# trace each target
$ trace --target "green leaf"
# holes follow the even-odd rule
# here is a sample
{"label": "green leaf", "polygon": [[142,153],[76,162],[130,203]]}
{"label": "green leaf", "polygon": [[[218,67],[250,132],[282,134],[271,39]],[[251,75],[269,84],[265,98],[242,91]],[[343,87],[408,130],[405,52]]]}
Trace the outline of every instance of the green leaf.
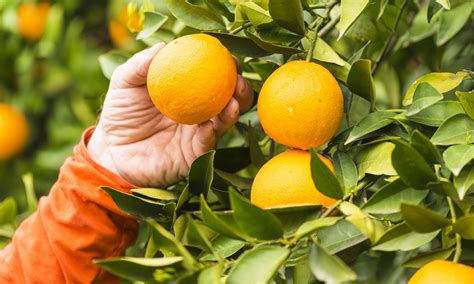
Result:
{"label": "green leaf", "polygon": [[217,149],[214,159],[214,163],[215,169],[218,169],[222,171],[234,173],[249,166],[251,162],[250,157],[250,149],[247,147],[234,147],[230,148],[221,148]]}
{"label": "green leaf", "polygon": [[353,23],[354,23],[364,10],[368,4],[370,0],[341,0],[341,16],[338,28],[339,32],[338,40],[342,38],[342,37]]}
{"label": "green leaf", "polygon": [[162,14],[158,12],[145,12],[144,15],[145,16],[143,30],[140,31],[137,35],[136,39],[139,40],[146,38],[150,36],[155,32],[168,20],[168,16]]}
{"label": "green leaf", "polygon": [[438,249],[427,252],[421,253],[409,259],[402,264],[405,267],[416,268],[420,268],[426,264],[434,260],[441,259],[446,259],[453,253],[454,249],[455,248],[440,248],[442,249]]}
{"label": "green leaf", "polygon": [[32,212],[36,211],[38,204],[38,202],[37,197],[35,192],[33,174],[30,172],[27,173],[22,175],[22,181],[25,187],[26,202],[28,207],[28,211]]}
{"label": "green leaf", "polygon": [[232,208],[234,211],[234,217],[235,221],[242,231],[252,237],[263,240],[271,240],[280,238],[283,234],[282,226],[279,220],[272,214],[252,204],[234,190],[230,189],[229,194]]}
{"label": "green leaf", "polygon": [[440,214],[432,210],[416,205],[402,203],[400,207],[401,213],[403,218],[408,226],[413,230],[420,233],[426,233],[438,230],[443,228],[452,223],[451,221]]}
{"label": "green leaf", "polygon": [[416,189],[427,189],[426,185],[430,182],[438,180],[434,172],[421,155],[407,143],[401,140],[394,140],[395,148],[392,153],[392,164],[402,180],[408,185]]}
{"label": "green leaf", "polygon": [[135,195],[139,196],[140,197],[151,199],[156,201],[159,200],[166,200],[164,201],[173,200],[177,200],[178,198],[175,192],[168,190],[161,189],[155,188],[139,188],[135,189],[132,189],[131,192]]}
{"label": "green leaf", "polygon": [[208,8],[212,11],[217,15],[226,17],[229,21],[234,21],[234,14],[230,12],[229,7],[227,7],[225,2],[220,0],[204,0],[204,1]]}
{"label": "green leaf", "polygon": [[427,17],[428,23],[430,23],[435,15],[444,7],[442,6],[434,1],[435,0],[430,0],[430,2],[428,6]]}
{"label": "green leaf", "polygon": [[143,219],[151,218],[159,220],[161,222],[170,222],[172,217],[170,211],[166,209],[165,205],[152,201],[148,200],[129,194],[107,187],[101,187],[113,200],[121,210],[133,216],[139,217]]}
{"label": "green leaf", "polygon": [[197,284],[217,284],[221,283],[221,276],[223,268],[223,264],[222,263],[218,263],[216,264],[211,266],[201,271],[199,275]]}
{"label": "green leaf", "polygon": [[460,234],[463,239],[474,240],[474,214],[469,214],[460,218],[455,222],[453,226],[453,230],[457,233]]}
{"label": "green leaf", "polygon": [[290,253],[289,249],[281,246],[261,245],[247,251],[240,256],[230,271],[226,281],[226,283],[230,284],[253,283],[268,283],[279,268],[284,262]]}
{"label": "green leaf", "polygon": [[250,125],[248,129],[248,140],[250,151],[250,159],[253,164],[258,167],[262,167],[266,162],[265,156],[263,154],[259,144],[258,141],[254,128]]}
{"label": "green leaf", "polygon": [[443,45],[447,42],[459,32],[464,26],[471,16],[473,3],[468,1],[448,11],[443,11],[440,18],[440,22],[437,33],[436,44],[439,46]]}
{"label": "green leaf", "polygon": [[305,35],[305,29],[303,11],[302,5],[300,0],[269,0],[269,12],[272,18],[281,26],[289,30],[301,35]]}
{"label": "green leaf", "polygon": [[468,202],[460,200],[460,195],[462,195],[458,192],[452,183],[449,179],[444,178],[440,177],[438,182],[432,182],[428,184],[428,188],[433,192],[443,196],[449,196],[462,210],[466,210],[469,206]]}
{"label": "green leaf", "polygon": [[354,53],[352,55],[348,60],[349,63],[352,64],[357,61],[363,56],[366,51],[366,49],[370,46],[371,42],[372,41],[368,41],[366,44],[357,51]]}
{"label": "green leaf", "polygon": [[429,191],[427,190],[422,191],[413,189],[408,187],[401,179],[396,179],[396,180],[388,184],[383,187],[378,191],[367,201],[362,208],[363,212],[374,214],[390,214],[399,212],[401,203],[419,204],[427,195]]}
{"label": "green leaf", "polygon": [[325,249],[316,243],[314,243],[311,247],[309,255],[309,262],[311,270],[314,276],[320,281],[331,284],[332,283],[339,283],[347,281],[351,281],[356,280],[357,276],[355,272],[350,269],[338,256],[333,255]]}
{"label": "green leaf", "polygon": [[176,210],[180,209],[183,206],[187,203],[190,197],[190,194],[189,187],[190,186],[186,185],[180,195],[176,204]]}
{"label": "green leaf", "polygon": [[456,91],[456,95],[461,103],[462,106],[464,110],[469,116],[472,119],[474,119],[474,91],[472,91],[466,92]]}
{"label": "green leaf", "polygon": [[414,130],[411,136],[410,145],[422,155],[426,162],[433,164],[438,164],[442,163],[442,158],[438,148],[433,145],[430,141],[428,137],[427,137],[418,130]]}
{"label": "green leaf", "polygon": [[11,224],[11,225],[15,225],[16,221],[17,211],[17,206],[15,201],[13,197],[6,197],[0,204],[0,225]]}
{"label": "green leaf", "polygon": [[146,257],[153,257],[158,250],[164,251],[168,251],[182,256],[183,263],[186,268],[191,269],[194,265],[196,261],[186,248],[168,231],[156,222],[152,220],[148,220],[147,223],[149,224],[150,232],[150,238],[146,250]]}
{"label": "green leaf", "polygon": [[457,145],[451,146],[443,152],[443,156],[446,165],[456,177],[459,175],[464,166],[474,159],[474,144],[467,144],[465,145]]}
{"label": "green leaf", "polygon": [[333,161],[334,167],[338,180],[342,182],[342,185],[346,194],[355,189],[356,185],[357,187],[358,175],[357,168],[354,162],[350,156],[344,152],[338,151],[333,157]]}
{"label": "green leaf", "polygon": [[465,167],[460,173],[459,175],[454,177],[454,185],[458,193],[459,199],[463,200],[466,193],[471,189],[474,184],[474,166],[468,166],[470,167]]}
{"label": "green leaf", "polygon": [[321,211],[322,205],[305,205],[301,206],[295,206],[275,207],[266,210],[268,211],[278,218],[278,220],[282,223],[283,229],[285,233],[290,233],[294,232],[305,222],[309,220],[313,220],[319,217]]}
{"label": "green leaf", "polygon": [[260,26],[268,24],[273,22],[273,20],[268,11],[264,9],[255,3],[253,2],[244,2],[240,4],[244,9],[245,13],[250,21],[254,27],[258,29]]}
{"label": "green leaf", "polygon": [[372,219],[360,209],[360,208],[353,204],[348,202],[342,202],[339,208],[343,214],[347,216],[345,219],[349,221],[356,227],[366,236],[370,239],[373,244],[382,236],[384,232],[384,228],[382,223],[378,220]]}
{"label": "green leaf", "polygon": [[346,220],[341,220],[334,225],[322,229],[317,231],[316,233],[321,245],[322,246],[327,249],[330,253],[334,254],[356,245],[367,240],[367,237],[363,234],[350,222]]}
{"label": "green leaf", "polygon": [[395,251],[399,250],[404,251],[409,251],[418,248],[423,245],[431,241],[439,234],[440,230],[428,233],[423,233],[423,234],[412,231],[405,223],[400,223],[402,224],[395,225],[382,236],[377,243],[376,246],[372,247],[373,250],[388,251]]}
{"label": "green leaf", "polygon": [[241,189],[250,190],[251,188],[252,183],[252,179],[242,177],[235,174],[229,173],[222,171],[216,169],[215,171],[216,177],[215,175],[216,180],[218,178],[222,179],[223,182],[229,185],[231,185],[239,189]]}
{"label": "green leaf", "polygon": [[345,145],[360,139],[366,135],[371,133],[384,127],[390,125],[395,120],[391,119],[397,115],[393,112],[383,111],[379,111],[375,112],[369,114],[363,118],[360,122],[355,125],[351,131]]}
{"label": "green leaf", "polygon": [[356,157],[357,168],[358,168],[359,179],[363,178],[366,174],[379,175],[396,175],[396,172],[392,165],[391,160],[392,151],[394,150],[395,146],[392,142],[383,142],[371,145],[363,149]]}
{"label": "green leaf", "polygon": [[165,0],[166,5],[171,13],[178,19],[184,23],[188,26],[200,30],[217,30],[225,28],[221,19],[216,16],[211,12],[205,9],[191,4],[184,0]]}
{"label": "green leaf", "polygon": [[136,281],[149,281],[153,280],[153,274],[156,269],[165,267],[170,268],[176,271],[175,267],[183,260],[183,257],[148,258],[128,257],[122,257],[120,258],[114,258],[99,260],[94,260],[94,263],[98,264],[110,272],[125,279]]}
{"label": "green leaf", "polygon": [[408,117],[408,119],[414,122],[425,125],[436,127],[438,127],[444,122],[451,117],[455,115],[464,113],[462,106],[459,102],[455,101],[440,101],[422,110],[416,114],[412,116]]}
{"label": "green leaf", "polygon": [[467,144],[474,143],[474,120],[470,119],[467,115],[463,114],[459,114],[450,118],[441,125],[431,138],[431,142],[436,145],[444,145],[463,144]]}
{"label": "green leaf", "polygon": [[422,110],[430,106],[443,99],[443,95],[439,93],[439,92],[429,84],[424,82],[419,84],[416,88],[413,98],[413,102],[408,109],[406,113],[407,116],[412,116],[418,113]]}
{"label": "green leaf", "polygon": [[[357,95],[367,100],[373,105],[375,101],[375,88],[373,79],[372,74],[371,65],[371,61],[366,59],[360,59],[353,63],[347,78],[347,85],[352,92]],[[364,3],[365,1],[359,1]]]}
{"label": "green leaf", "polygon": [[445,93],[457,87],[463,80],[468,74],[467,72],[461,71],[456,73],[440,72],[436,72],[427,74],[417,79],[409,88],[404,97],[403,101],[403,105],[408,105],[412,103],[414,93],[418,85],[423,82],[429,83],[433,87],[441,93]]}
{"label": "green leaf", "polygon": [[452,9],[451,8],[450,0],[436,0],[436,2],[440,4],[444,9],[448,10]]}
{"label": "green leaf", "polygon": [[216,151],[212,150],[202,155],[193,161],[189,171],[188,182],[189,192],[195,195],[199,195],[204,194],[206,197],[211,187],[214,176],[214,171],[213,164],[215,152]]}
{"label": "green leaf", "polygon": [[125,55],[120,51],[111,51],[99,56],[99,61],[102,72],[105,77],[110,80],[112,77],[112,75],[116,68],[120,65],[124,63],[128,60],[128,57]]}
{"label": "green leaf", "polygon": [[337,221],[341,220],[342,217],[326,217],[326,218],[310,220],[303,223],[297,230],[294,235],[295,240],[297,240],[313,233],[320,229],[330,226],[334,225]]}
{"label": "green leaf", "polygon": [[268,52],[261,48],[250,39],[248,38],[236,35],[216,32],[206,32],[206,33],[215,37],[227,48],[233,53],[243,56],[254,57],[262,57],[270,54]]}
{"label": "green leaf", "polygon": [[214,251],[212,245],[209,240],[203,228],[208,229],[200,223],[200,225],[190,215],[186,215],[186,232],[185,236],[186,240],[186,244],[196,246],[209,253],[213,253]]}
{"label": "green leaf", "polygon": [[342,199],[344,195],[344,191],[336,177],[326,164],[322,161],[314,148],[310,148],[311,158],[311,162],[310,160],[311,168],[311,175],[314,183],[319,192],[320,192],[326,196],[337,199]]}
{"label": "green leaf", "polygon": [[281,27],[274,23],[272,23],[267,25],[264,29],[258,29],[258,36],[264,41],[275,44],[290,44],[295,42],[301,40],[302,36],[289,31]]}
{"label": "green leaf", "polygon": [[320,37],[317,37],[315,40],[316,42],[313,49],[312,58],[313,58],[320,61],[331,63],[333,63],[337,65],[342,66],[348,65],[348,63],[342,59],[336,51]]}
{"label": "green leaf", "polygon": [[[243,248],[246,244],[246,242],[227,237],[223,235],[218,235],[213,239],[211,240],[212,246],[215,252],[222,256],[222,257],[227,258],[233,255],[238,251]],[[214,261],[218,260],[213,254],[203,253],[199,259],[209,261]]]}
{"label": "green leaf", "polygon": [[232,227],[232,226],[221,219],[212,211],[206,202],[203,196],[201,196],[200,201],[201,211],[203,220],[206,225],[215,231],[223,235],[236,239],[246,239],[242,235],[237,228]]}
{"label": "green leaf", "polygon": [[245,32],[248,38],[249,38],[258,46],[264,50],[271,53],[286,54],[294,54],[301,53],[304,51],[299,50],[299,49],[282,45],[273,43],[267,42],[258,37],[256,34],[246,31]]}

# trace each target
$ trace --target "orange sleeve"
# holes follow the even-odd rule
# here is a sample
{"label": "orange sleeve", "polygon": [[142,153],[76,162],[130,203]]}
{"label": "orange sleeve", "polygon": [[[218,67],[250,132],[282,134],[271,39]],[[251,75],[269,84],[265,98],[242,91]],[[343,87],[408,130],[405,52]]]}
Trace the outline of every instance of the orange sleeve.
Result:
{"label": "orange sleeve", "polygon": [[97,164],[89,157],[86,146],[94,128],[89,128],[84,134],[79,145],[75,147],[73,156],[67,159],[62,167],[57,181],[48,196],[41,198],[36,212],[24,221],[17,230],[11,243],[0,252],[0,283],[117,283],[118,279],[96,265],[91,260],[122,255],[125,249],[135,241],[138,227],[136,221],[118,209],[109,196],[98,187],[105,185],[123,191],[128,192],[134,186]]}

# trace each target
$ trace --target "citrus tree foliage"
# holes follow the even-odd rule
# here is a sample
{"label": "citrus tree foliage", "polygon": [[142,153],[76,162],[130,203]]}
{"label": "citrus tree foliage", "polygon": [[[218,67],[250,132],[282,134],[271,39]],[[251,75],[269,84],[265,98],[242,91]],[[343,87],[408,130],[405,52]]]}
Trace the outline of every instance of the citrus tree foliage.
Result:
{"label": "citrus tree foliage", "polygon": [[[286,207],[263,210],[251,204],[248,199],[252,181],[259,168],[272,157],[285,149],[263,134],[255,108],[243,116],[235,128],[220,141],[217,150],[208,152],[193,162],[187,180],[165,189],[149,188],[134,189],[130,195],[108,188],[103,188],[123,210],[143,220],[142,237],[130,256],[96,261],[105,268],[125,279],[150,282],[209,283],[309,283],[318,281],[332,283],[351,281],[358,283],[404,283],[415,270],[433,259],[448,259],[473,265],[474,215],[472,209],[474,202],[474,96],[472,92],[472,46],[469,20],[472,16],[472,4],[467,1],[428,1],[272,0],[238,1],[226,0],[178,1],[166,0],[144,13],[144,28],[136,38],[148,44],[171,40],[185,34],[203,32],[215,36],[241,60],[244,78],[250,79],[257,93],[270,73],[285,62],[298,59],[316,62],[328,68],[338,80],[344,93],[345,119],[338,133],[327,145],[311,150],[311,165],[313,181],[321,193],[339,200],[328,209],[317,206]],[[102,56],[105,76],[120,62],[112,53]],[[321,153],[333,160],[335,175],[319,159],[317,153]]]}

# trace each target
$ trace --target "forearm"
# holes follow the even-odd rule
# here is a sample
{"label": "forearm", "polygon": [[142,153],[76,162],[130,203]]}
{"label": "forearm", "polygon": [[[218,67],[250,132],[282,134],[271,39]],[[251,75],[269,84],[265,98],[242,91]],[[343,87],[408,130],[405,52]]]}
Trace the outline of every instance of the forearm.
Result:
{"label": "forearm", "polygon": [[0,252],[0,283],[71,283],[110,282],[115,279],[98,266],[93,264],[91,260],[96,259],[122,255],[127,246],[134,242],[137,230],[137,225],[136,221],[122,213],[112,201],[108,195],[98,187],[106,185],[124,191],[128,191],[132,185],[94,162],[88,154],[86,144],[92,130],[90,128],[85,134],[80,144],[75,148],[74,155],[66,161],[61,170],[58,180],[47,197],[43,197],[40,201],[37,212],[24,221],[15,234],[12,243]]}

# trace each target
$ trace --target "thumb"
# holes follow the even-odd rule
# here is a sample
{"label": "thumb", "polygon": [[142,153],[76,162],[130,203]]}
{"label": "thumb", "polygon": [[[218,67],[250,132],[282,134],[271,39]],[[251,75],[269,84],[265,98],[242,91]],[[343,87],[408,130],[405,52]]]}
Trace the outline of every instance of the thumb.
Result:
{"label": "thumb", "polygon": [[144,50],[135,54],[128,60],[123,64],[117,67],[113,73],[110,84],[110,89],[115,89],[132,88],[142,86],[146,84],[147,75],[150,64],[154,57],[165,45],[164,43],[158,43],[152,47]]}

